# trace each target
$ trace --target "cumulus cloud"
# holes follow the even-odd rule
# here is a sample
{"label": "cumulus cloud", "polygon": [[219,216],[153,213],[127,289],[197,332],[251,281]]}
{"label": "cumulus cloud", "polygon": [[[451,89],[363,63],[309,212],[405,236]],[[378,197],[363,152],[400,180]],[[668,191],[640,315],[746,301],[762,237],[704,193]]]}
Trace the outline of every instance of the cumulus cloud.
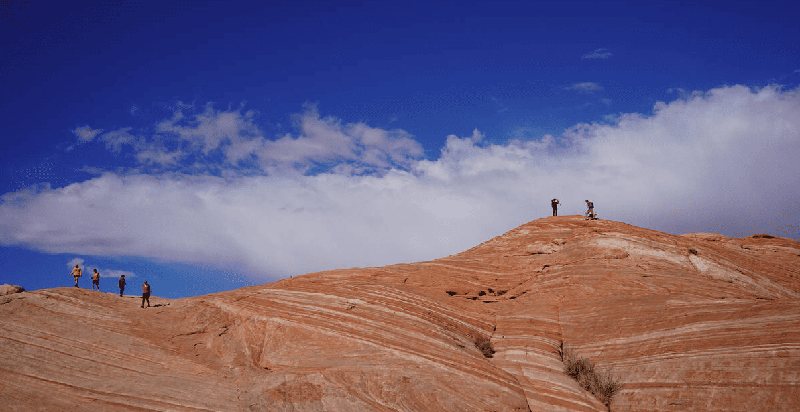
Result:
{"label": "cumulus cloud", "polygon": [[594,51],[590,53],[584,54],[581,59],[597,59],[595,58],[606,59],[608,58],[613,54],[608,51],[608,49],[603,48],[599,48]]}
{"label": "cumulus cloud", "polygon": [[84,264],[85,260],[77,257],[72,259],[66,264],[70,271],[76,266],[74,265],[79,265],[82,269],[85,274],[90,274],[94,272],[94,269],[97,269],[101,276],[106,278],[113,277],[118,278],[123,274],[127,277],[136,277],[136,275],[132,272],[120,270],[107,269],[103,269],[98,266],[91,264]]}
{"label": "cumulus cloud", "polygon": [[86,143],[92,141],[95,136],[103,131],[103,129],[93,129],[87,125],[87,126],[77,128],[72,131],[78,138],[80,143]]}
{"label": "cumulus cloud", "polygon": [[[800,102],[798,89],[785,91],[773,86],[752,90],[740,85],[686,95],[668,103],[657,103],[651,115],[621,114],[608,124],[578,124],[559,136],[545,135],[535,140],[514,139],[502,144],[487,144],[478,129],[468,136],[449,135],[438,159],[415,159],[419,146],[407,132],[376,129],[361,123],[346,124],[310,109],[297,116],[298,134],[240,149],[275,169],[259,174],[242,173],[233,167],[224,175],[173,173],[119,175],[112,172],[32,197],[25,202],[0,204],[0,245],[25,245],[53,253],[80,253],[86,255],[129,255],[229,268],[233,266],[263,280],[331,268],[380,265],[432,259],[459,252],[526,222],[550,214],[549,198],[561,199],[561,214],[583,214],[583,199],[593,200],[600,217],[674,233],[705,231],[742,235],[783,227],[790,232],[776,234],[796,237],[797,189],[800,185]],[[168,132],[200,150],[231,150],[233,143],[263,139],[258,133],[214,112],[188,123],[170,120]],[[275,173],[283,168],[293,169],[323,159],[333,162],[330,167],[316,174]],[[218,136],[198,135],[206,124],[217,124]],[[358,167],[383,168],[381,173],[359,173]]]}
{"label": "cumulus cloud", "polygon": [[124,128],[104,134],[99,139],[113,152],[118,154],[130,147],[139,163],[156,168],[153,170],[207,171],[210,165],[214,168],[247,168],[266,173],[284,172],[291,170],[302,174],[313,168],[327,169],[335,166],[337,170],[357,174],[387,170],[393,167],[408,168],[412,162],[423,155],[422,146],[408,133],[400,129],[388,130],[371,127],[363,123],[344,123],[331,116],[322,118],[314,105],[306,105],[304,112],[292,116],[293,125],[297,132],[278,136],[267,136],[255,123],[256,111],[243,112],[244,105],[235,110],[215,110],[210,102],[201,113],[186,115],[183,111],[194,107],[180,102],[173,109],[173,116],[157,123],[154,128],[155,133],[147,135],[135,135],[131,133],[132,128]]}
{"label": "cumulus cloud", "polygon": [[584,82],[582,83],[576,83],[571,85],[564,88],[566,90],[575,90],[580,92],[591,93],[595,91],[598,91],[603,89],[599,84],[591,82]]}
{"label": "cumulus cloud", "polygon": [[127,278],[136,277],[136,275],[132,272],[120,270],[106,269],[97,268],[99,273],[101,273],[101,278],[120,278],[124,274]]}

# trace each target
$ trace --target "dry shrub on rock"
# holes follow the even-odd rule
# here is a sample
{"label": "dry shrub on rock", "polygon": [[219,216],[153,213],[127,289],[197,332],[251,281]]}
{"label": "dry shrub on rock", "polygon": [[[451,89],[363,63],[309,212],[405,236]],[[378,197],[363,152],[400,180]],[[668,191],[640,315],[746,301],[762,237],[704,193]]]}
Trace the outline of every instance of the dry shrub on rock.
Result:
{"label": "dry shrub on rock", "polygon": [[488,358],[492,358],[495,351],[491,343],[490,339],[480,335],[478,335],[475,342],[475,346],[482,352],[484,356]]}
{"label": "dry shrub on rock", "polygon": [[577,355],[574,351],[569,348],[564,348],[563,343],[559,351],[564,365],[564,372],[578,382],[581,387],[591,393],[599,400],[610,409],[610,404],[613,397],[621,388],[621,384],[618,378],[614,376],[611,370],[600,371],[589,359]]}

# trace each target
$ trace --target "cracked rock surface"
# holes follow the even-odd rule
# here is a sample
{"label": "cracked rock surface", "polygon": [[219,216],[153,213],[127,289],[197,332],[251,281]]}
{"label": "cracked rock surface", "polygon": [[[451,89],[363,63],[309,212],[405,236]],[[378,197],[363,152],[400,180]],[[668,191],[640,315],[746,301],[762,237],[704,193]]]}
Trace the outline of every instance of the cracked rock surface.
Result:
{"label": "cracked rock surface", "polygon": [[[68,287],[0,295],[0,396],[3,411],[603,411],[608,409],[563,372],[559,351],[562,342],[604,370],[611,369],[624,385],[609,407],[614,411],[794,411],[800,402],[800,242],[779,238],[757,237],[734,239],[714,234],[671,235],[611,221],[585,221],[580,215],[538,219],[461,253],[430,262],[320,272],[227,292],[174,300],[151,297],[153,308],[142,310],[137,298]],[[489,338],[496,353],[489,359],[474,345],[478,338]]]}

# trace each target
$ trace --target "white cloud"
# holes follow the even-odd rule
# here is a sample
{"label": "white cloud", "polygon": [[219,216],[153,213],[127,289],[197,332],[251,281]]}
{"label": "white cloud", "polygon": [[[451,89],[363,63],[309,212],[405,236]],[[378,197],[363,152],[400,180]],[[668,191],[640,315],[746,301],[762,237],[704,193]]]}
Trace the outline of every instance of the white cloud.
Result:
{"label": "white cloud", "polygon": [[92,141],[95,136],[103,131],[103,129],[93,129],[87,125],[83,127],[79,127],[71,131],[78,137],[79,143],[86,143]]}
{"label": "white cloud", "polygon": [[84,274],[91,275],[96,268],[101,275],[101,278],[107,278],[112,277],[119,278],[123,274],[127,277],[136,277],[136,275],[132,272],[120,270],[107,269],[103,269],[96,265],[90,264],[84,264],[85,260],[77,257],[72,259],[66,264],[70,271],[76,266],[74,265],[79,265],[82,269]]}
{"label": "white cloud", "polygon": [[[252,161],[260,171],[270,173],[292,170],[302,173],[313,167],[330,163],[350,163],[348,170],[354,172],[385,171],[392,167],[408,168],[412,161],[424,154],[421,145],[408,133],[399,129],[385,130],[358,123],[343,124],[334,117],[321,118],[315,106],[306,104],[304,112],[293,116],[293,124],[299,133],[270,138],[255,123],[256,112],[252,111],[242,112],[243,106],[236,110],[217,111],[209,102],[202,113],[191,116],[184,115],[183,110],[192,107],[179,102],[171,118],[158,122],[152,135],[133,136],[129,127],[104,134],[100,139],[109,150],[119,154],[127,145],[131,147],[140,163],[162,169],[183,167],[187,170],[201,170],[209,165],[209,155],[217,152],[225,158],[225,167],[239,167],[242,161]],[[194,160],[194,165],[185,163]]]}
{"label": "white cloud", "polygon": [[581,59],[592,59],[597,58],[606,59],[608,58],[613,54],[608,51],[609,50],[604,48],[600,48],[590,53],[584,54]]}
{"label": "white cloud", "polygon": [[599,84],[591,82],[585,82],[581,83],[576,83],[564,88],[566,90],[575,90],[581,92],[591,93],[595,91],[598,91],[603,89]]}
{"label": "white cloud", "polygon": [[[284,141],[265,141],[256,150],[242,149],[273,165],[272,173],[246,176],[231,168],[223,177],[178,174],[136,175],[123,176],[111,173],[33,196],[24,202],[0,204],[0,245],[24,244],[50,252],[92,255],[131,255],[221,267],[235,266],[264,280],[322,269],[426,260],[457,253],[530,220],[549,215],[549,198],[561,199],[561,214],[583,213],[583,199],[593,200],[600,217],[676,233],[695,231],[760,231],[796,221],[800,149],[800,92],[770,87],[756,90],[735,86],[690,94],[672,102],[656,104],[652,115],[624,114],[614,117],[611,124],[579,124],[559,136],[544,135],[540,140],[512,140],[505,144],[485,144],[479,130],[466,137],[449,136],[438,160],[413,160],[418,146],[406,132],[377,129],[363,124],[347,124],[307,111],[297,119],[301,133]],[[295,173],[277,173],[286,168],[292,170],[309,159],[329,159],[335,163],[326,173],[306,176]],[[382,173],[362,174],[362,167],[382,167]],[[201,146],[207,138],[182,129]],[[240,136],[239,129],[218,127]]]}
{"label": "white cloud", "polygon": [[101,136],[99,140],[105,143],[107,149],[117,154],[121,152],[124,145],[136,145],[139,140],[129,132],[132,128],[129,127],[107,133]]}
{"label": "white cloud", "polygon": [[123,274],[127,278],[136,277],[136,275],[132,272],[120,270],[102,269],[98,268],[98,272],[100,272],[102,278],[120,278]]}
{"label": "white cloud", "polygon": [[3,203],[19,205],[34,199],[40,194],[51,190],[51,184],[48,182],[39,182],[41,183],[36,183],[16,191],[3,194],[0,198]]}

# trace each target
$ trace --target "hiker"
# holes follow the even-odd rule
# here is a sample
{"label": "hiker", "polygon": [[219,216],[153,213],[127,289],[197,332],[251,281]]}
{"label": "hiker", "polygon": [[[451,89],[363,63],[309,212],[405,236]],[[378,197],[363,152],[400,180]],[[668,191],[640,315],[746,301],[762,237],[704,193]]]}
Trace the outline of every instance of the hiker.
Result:
{"label": "hiker", "polygon": [[98,269],[94,269],[94,272],[92,276],[92,286],[93,290],[95,290],[95,286],[97,287],[97,291],[100,291],[99,283],[100,277],[100,275],[97,270]]}
{"label": "hiker", "polygon": [[72,270],[71,274],[73,275],[75,283],[75,287],[78,287],[78,280],[82,275],[82,271],[80,268],[78,264],[76,264],[74,269]]}
{"label": "hiker", "polygon": [[585,200],[585,201],[587,205],[586,220],[595,219],[595,217],[593,207],[593,202],[588,201],[590,200]]}
{"label": "hiker", "polygon": [[551,200],[551,204],[553,211],[553,216],[557,216],[557,206],[559,203],[558,199],[555,199],[555,198]]}
{"label": "hiker", "polygon": [[126,275],[122,274],[119,279],[120,297],[124,296],[123,295],[124,290],[126,283],[125,276]]}
{"label": "hiker", "polygon": [[144,304],[146,300],[147,302],[147,307],[150,307],[149,299],[151,291],[150,285],[145,280],[142,286],[142,302],[141,307],[144,308]]}

